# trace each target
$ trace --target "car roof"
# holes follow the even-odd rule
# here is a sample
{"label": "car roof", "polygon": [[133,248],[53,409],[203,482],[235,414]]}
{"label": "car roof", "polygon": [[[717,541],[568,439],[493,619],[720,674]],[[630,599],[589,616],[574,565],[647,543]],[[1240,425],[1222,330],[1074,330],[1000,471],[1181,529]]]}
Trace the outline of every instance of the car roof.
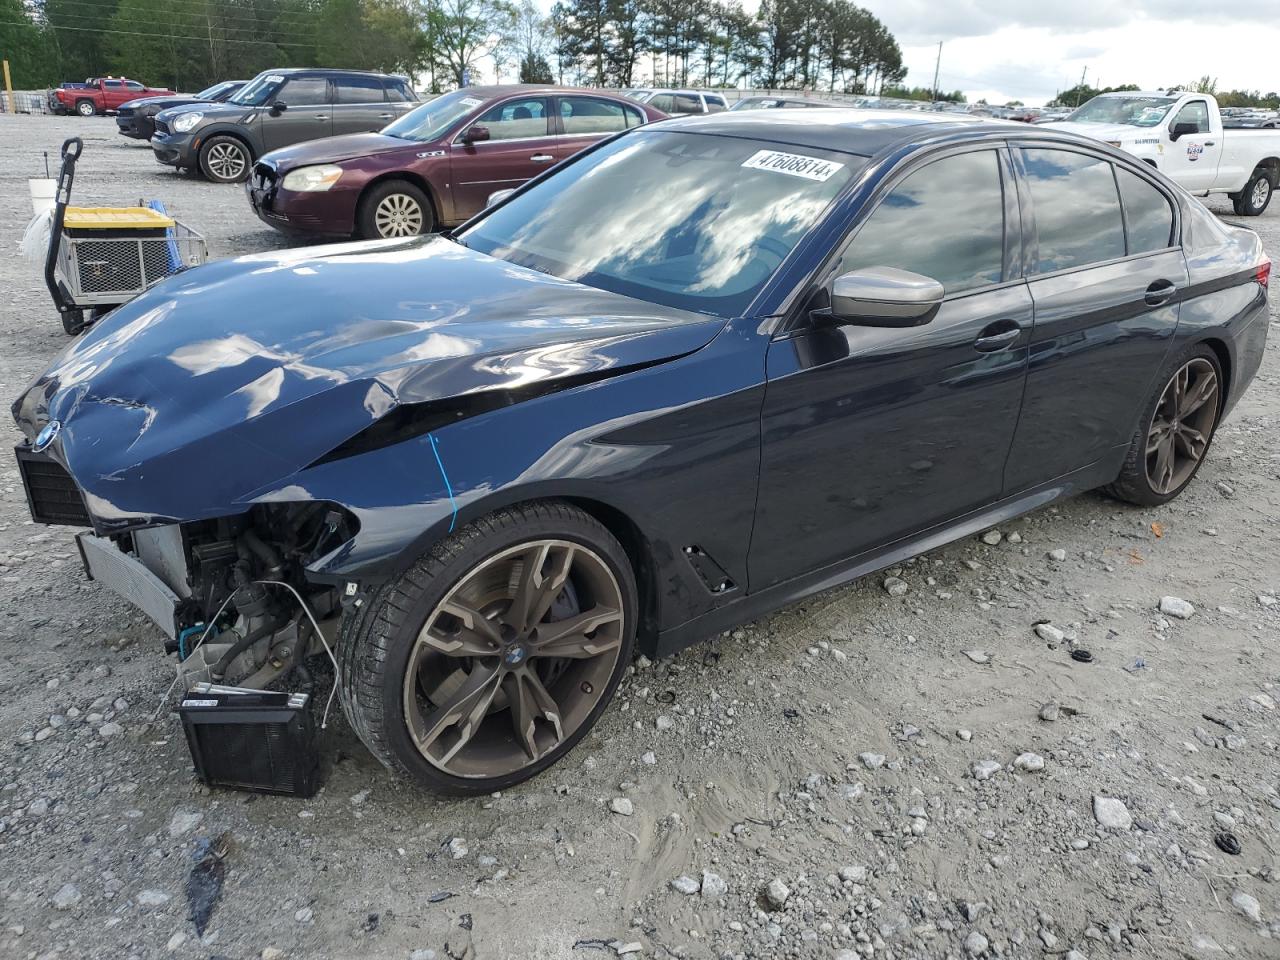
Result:
{"label": "car roof", "polygon": [[612,90],[544,84],[492,84],[465,87],[453,92],[465,92],[472,96],[486,99],[521,93],[533,93],[551,95],[564,94],[587,95],[625,101],[630,99],[625,94]]}
{"label": "car roof", "polygon": [[868,157],[902,144],[933,139],[952,133],[967,133],[975,136],[988,133],[1026,135],[1032,128],[1025,124],[957,114],[916,111],[875,110],[839,107],[828,109],[786,108],[764,111],[729,111],[724,113],[686,116],[662,121],[655,129],[665,130],[676,129],[702,133],[745,137],[798,146],[832,150]]}
{"label": "car roof", "polygon": [[789,108],[684,116],[639,128],[643,131],[681,130],[716,135],[744,137],[768,143],[834,151],[867,158],[904,147],[1005,138],[1100,150],[1139,166],[1142,162],[1087,136],[1020,122],[961,114],[914,111],[844,108],[829,109]]}
{"label": "car roof", "polygon": [[288,75],[305,74],[319,75],[346,74],[362,75],[380,77],[386,77],[391,76],[400,78],[400,75],[382,73],[380,72],[356,69],[313,67],[294,67],[288,68],[269,69],[261,71],[260,74]]}
{"label": "car roof", "polygon": [[1115,91],[1098,94],[1097,97],[1108,98],[1140,98],[1145,97],[1176,98],[1182,95],[1186,91],[1164,91],[1160,90],[1150,91],[1138,91]]}

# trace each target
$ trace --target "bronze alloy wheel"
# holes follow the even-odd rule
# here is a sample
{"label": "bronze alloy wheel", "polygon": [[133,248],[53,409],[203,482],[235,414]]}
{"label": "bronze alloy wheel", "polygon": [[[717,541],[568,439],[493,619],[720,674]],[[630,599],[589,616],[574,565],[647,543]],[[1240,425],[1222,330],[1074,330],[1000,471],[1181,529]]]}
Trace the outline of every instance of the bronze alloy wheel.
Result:
{"label": "bronze alloy wheel", "polygon": [[1214,430],[1219,408],[1219,379],[1213,364],[1203,357],[1195,357],[1180,367],[1168,382],[1156,406],[1148,433],[1146,448],[1146,475],[1151,489],[1158,494],[1171,494],[1184,485],[1197,468],[1207,449]]}
{"label": "bronze alloy wheel", "polygon": [[606,693],[627,633],[622,592],[611,569],[596,551],[578,542],[542,538],[504,549],[470,569],[432,610],[414,641],[403,683],[403,712],[412,742],[430,764],[446,774],[463,778],[493,778],[509,775],[537,761],[573,735]]}

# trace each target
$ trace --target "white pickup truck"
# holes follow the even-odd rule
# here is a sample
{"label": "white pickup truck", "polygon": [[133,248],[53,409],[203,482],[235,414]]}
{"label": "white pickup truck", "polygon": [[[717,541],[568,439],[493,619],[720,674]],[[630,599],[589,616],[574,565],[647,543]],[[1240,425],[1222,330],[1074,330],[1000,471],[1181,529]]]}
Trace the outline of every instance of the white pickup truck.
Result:
{"label": "white pickup truck", "polygon": [[1224,128],[1216,99],[1208,94],[1168,91],[1103,93],[1085,103],[1062,121],[1044,124],[1048,128],[1067,130],[1107,142],[1150,163],[1194,195],[1203,196],[1216,192],[1230,195],[1237,215],[1258,216],[1265,210],[1280,179],[1280,130]]}

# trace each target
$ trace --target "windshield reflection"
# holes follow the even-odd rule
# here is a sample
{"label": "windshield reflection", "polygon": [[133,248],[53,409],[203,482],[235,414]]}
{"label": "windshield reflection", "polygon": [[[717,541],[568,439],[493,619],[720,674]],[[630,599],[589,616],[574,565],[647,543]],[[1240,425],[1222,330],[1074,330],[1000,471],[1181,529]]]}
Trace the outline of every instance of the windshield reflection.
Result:
{"label": "windshield reflection", "polygon": [[565,279],[657,303],[727,317],[741,313],[864,162],[862,157],[801,147],[776,152],[761,140],[654,131],[623,137],[506,203],[459,237],[471,248]]}

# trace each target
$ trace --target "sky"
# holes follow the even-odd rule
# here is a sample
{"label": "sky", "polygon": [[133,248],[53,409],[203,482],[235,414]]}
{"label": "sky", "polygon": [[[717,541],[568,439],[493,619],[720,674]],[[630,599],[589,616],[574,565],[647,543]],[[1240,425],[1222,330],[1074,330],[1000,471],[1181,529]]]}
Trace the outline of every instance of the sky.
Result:
{"label": "sky", "polygon": [[[975,0],[855,0],[889,26],[903,50],[910,86],[932,86],[939,41],[943,42],[939,79],[942,90],[963,90],[971,102],[984,98],[993,104],[1018,99],[1030,105],[1042,105],[1059,91],[1076,85],[1086,70],[1086,81],[1093,87],[1134,83],[1148,89],[1191,83],[1206,75],[1217,80],[1218,89],[1255,89],[1265,93],[1280,88],[1280,0]],[[742,0],[746,10],[757,10],[760,0]],[[539,1],[548,10],[552,0]]]}
{"label": "sky", "polygon": [[995,104],[1017,99],[1037,106],[1080,81],[1082,70],[1092,87],[1136,83],[1146,90],[1193,82],[1206,75],[1217,79],[1218,89],[1256,89],[1265,92],[1280,89],[1280,0],[1069,0],[860,0],[860,4],[880,18],[899,40],[909,72],[908,85],[932,86],[938,40],[942,42],[939,88],[964,90],[970,101],[984,98]]}

